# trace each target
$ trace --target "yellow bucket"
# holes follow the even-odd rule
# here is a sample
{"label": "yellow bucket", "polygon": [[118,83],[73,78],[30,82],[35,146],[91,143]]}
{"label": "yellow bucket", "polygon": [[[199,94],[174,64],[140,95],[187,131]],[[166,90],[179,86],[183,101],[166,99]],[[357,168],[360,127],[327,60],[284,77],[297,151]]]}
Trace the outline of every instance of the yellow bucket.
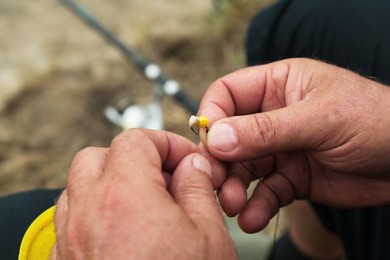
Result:
{"label": "yellow bucket", "polygon": [[19,260],[44,260],[50,258],[51,251],[56,242],[55,229],[54,221],[55,205],[45,211],[35,219],[33,223],[29,227],[26,232],[22,240],[19,253]]}

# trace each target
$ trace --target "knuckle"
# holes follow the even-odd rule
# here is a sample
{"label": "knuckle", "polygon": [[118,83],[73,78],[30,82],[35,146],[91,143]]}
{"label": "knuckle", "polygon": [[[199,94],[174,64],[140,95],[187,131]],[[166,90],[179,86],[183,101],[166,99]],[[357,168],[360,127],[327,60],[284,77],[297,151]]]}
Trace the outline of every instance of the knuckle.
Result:
{"label": "knuckle", "polygon": [[122,156],[126,154],[134,152],[134,148],[136,148],[137,152],[146,154],[150,153],[151,147],[151,142],[153,142],[151,138],[148,134],[148,130],[142,129],[131,129],[123,132],[115,137],[112,142],[110,148],[110,153],[114,156]]}
{"label": "knuckle", "polygon": [[270,69],[270,78],[274,86],[278,88],[284,88],[287,84],[288,78],[290,74],[290,67],[288,63],[283,63],[277,63],[273,66]]}
{"label": "knuckle", "polygon": [[272,146],[275,142],[276,136],[276,131],[273,123],[270,117],[265,113],[260,113],[262,114],[252,115],[253,119],[254,120],[250,120],[251,124],[250,123],[249,134],[254,137],[254,140],[257,145],[256,144],[257,149],[260,149],[260,152],[265,148],[272,148]]}
{"label": "knuckle", "polygon": [[60,242],[64,244],[66,248],[67,256],[70,257],[70,256],[75,259],[78,254],[79,256],[81,251],[82,252],[81,248],[82,242],[81,244],[80,231],[80,225],[73,222],[69,222],[67,226],[66,232],[64,237],[59,241],[57,242]]}
{"label": "knuckle", "polygon": [[79,161],[83,159],[84,157],[88,155],[92,152],[93,152],[98,148],[90,146],[88,147],[86,147],[81,150],[77,153],[75,157],[75,161]]}
{"label": "knuckle", "polygon": [[111,143],[111,148],[127,146],[135,142],[137,142],[141,140],[143,140],[148,137],[147,136],[144,129],[131,129],[124,131],[113,138],[112,142]]}
{"label": "knuckle", "polygon": [[84,148],[78,152],[77,153],[74,158],[69,170],[68,173],[67,177],[68,181],[73,179],[78,171],[77,170],[80,166],[86,157],[90,155],[92,153],[99,148],[93,147],[88,147]]}

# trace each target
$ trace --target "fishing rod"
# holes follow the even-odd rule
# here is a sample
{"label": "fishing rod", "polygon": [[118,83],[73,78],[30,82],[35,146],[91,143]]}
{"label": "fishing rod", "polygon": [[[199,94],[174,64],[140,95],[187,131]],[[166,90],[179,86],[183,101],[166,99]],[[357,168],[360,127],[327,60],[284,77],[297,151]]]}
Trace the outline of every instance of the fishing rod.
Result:
{"label": "fishing rod", "polygon": [[159,89],[162,93],[172,97],[185,107],[191,114],[196,114],[198,107],[198,103],[188,96],[182,89],[178,82],[167,77],[166,75],[162,74],[159,66],[149,61],[124,43],[104,26],[84,7],[75,1],[71,0],[57,0],[69,9],[83,21],[92,28],[99,34],[109,43],[113,45],[117,49],[132,63],[150,80],[155,82]]}

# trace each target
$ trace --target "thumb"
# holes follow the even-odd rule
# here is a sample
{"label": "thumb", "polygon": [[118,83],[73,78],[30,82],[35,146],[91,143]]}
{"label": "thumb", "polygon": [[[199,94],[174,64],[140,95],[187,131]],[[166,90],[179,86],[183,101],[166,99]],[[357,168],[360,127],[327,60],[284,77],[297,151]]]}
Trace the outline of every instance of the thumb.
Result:
{"label": "thumb", "polygon": [[218,206],[212,183],[212,169],[208,160],[200,154],[191,154],[184,158],[177,167],[173,175],[171,185],[171,192],[173,197],[186,214],[189,217],[196,223],[200,224],[199,221],[209,220],[215,223],[216,221],[223,225],[224,225],[223,218],[219,207]]}
{"label": "thumb", "polygon": [[319,148],[329,134],[329,129],[335,129],[336,120],[330,120],[326,113],[320,112],[313,105],[301,103],[268,112],[225,118],[214,123],[209,130],[207,138],[209,152],[218,159],[229,161],[243,161],[256,159],[278,153],[313,148]]}

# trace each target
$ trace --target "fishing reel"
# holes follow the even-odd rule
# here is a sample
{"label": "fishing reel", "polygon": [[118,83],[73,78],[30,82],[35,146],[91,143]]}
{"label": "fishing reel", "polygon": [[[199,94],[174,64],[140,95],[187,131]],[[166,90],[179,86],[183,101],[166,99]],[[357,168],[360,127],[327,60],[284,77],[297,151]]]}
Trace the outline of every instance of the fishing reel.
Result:
{"label": "fishing reel", "polygon": [[126,98],[122,100],[115,106],[107,106],[104,111],[105,116],[110,122],[124,130],[132,128],[144,128],[156,130],[162,130],[164,126],[163,114],[161,106],[161,99],[162,95],[160,91],[155,87],[155,95],[149,103],[144,104],[140,104],[132,102]]}

